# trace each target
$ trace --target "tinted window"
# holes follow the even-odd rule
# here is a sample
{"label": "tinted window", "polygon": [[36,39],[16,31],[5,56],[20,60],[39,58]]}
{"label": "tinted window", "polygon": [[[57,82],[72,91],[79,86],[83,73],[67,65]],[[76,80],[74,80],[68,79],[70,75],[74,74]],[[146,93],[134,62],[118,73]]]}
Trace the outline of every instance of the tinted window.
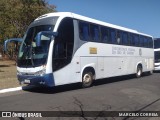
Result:
{"label": "tinted window", "polygon": [[131,42],[131,33],[128,33],[128,43],[130,46]]}
{"label": "tinted window", "polygon": [[109,38],[109,43],[116,44],[117,44],[116,36],[116,32],[115,29],[111,29],[109,30],[109,34],[110,38],[109,36],[110,40]]}
{"label": "tinted window", "polygon": [[101,39],[103,43],[107,43],[109,41],[108,28],[104,27],[101,27]]}
{"label": "tinted window", "polygon": [[135,46],[137,46],[138,48],[139,44],[139,36],[135,34],[134,35]]}
{"label": "tinted window", "polygon": [[119,31],[118,29],[117,34],[117,43],[120,44],[122,43],[122,31]]}
{"label": "tinted window", "polygon": [[135,46],[135,43],[134,34],[130,34],[130,44],[131,46]]}
{"label": "tinted window", "polygon": [[53,53],[52,65],[53,71],[55,71],[65,66],[71,62],[72,58],[74,43],[74,31],[73,20],[69,18],[65,18],[60,24],[59,28],[58,29],[58,36],[55,37],[55,38]]}
{"label": "tinted window", "polygon": [[139,36],[135,34],[130,34],[131,36],[130,37],[131,39],[130,40],[131,46],[137,46],[138,48],[139,44]]}
{"label": "tinted window", "polygon": [[155,59],[155,63],[159,63],[160,61],[160,51],[155,51],[154,54]]}
{"label": "tinted window", "polygon": [[153,42],[152,38],[148,37],[148,43],[149,41],[148,45],[149,43],[149,48],[153,48]]}
{"label": "tinted window", "polygon": [[143,38],[145,37],[141,36],[140,37],[139,46],[142,47],[144,46],[144,39]]}
{"label": "tinted window", "polygon": [[125,45],[129,45],[128,34],[127,32],[123,32],[122,37],[122,44]]}
{"label": "tinted window", "polygon": [[149,46],[148,41],[147,37],[142,38],[144,39],[144,47],[148,48],[148,44]]}
{"label": "tinted window", "polygon": [[154,47],[155,49],[160,48],[160,39],[156,39],[155,41],[154,39]]}
{"label": "tinted window", "polygon": [[100,37],[99,28],[97,25],[92,25],[91,23],[90,27],[91,39],[91,41],[100,41]]}
{"label": "tinted window", "polygon": [[85,22],[79,22],[79,31],[80,39],[83,40],[88,41],[90,37],[89,36],[89,24]]}

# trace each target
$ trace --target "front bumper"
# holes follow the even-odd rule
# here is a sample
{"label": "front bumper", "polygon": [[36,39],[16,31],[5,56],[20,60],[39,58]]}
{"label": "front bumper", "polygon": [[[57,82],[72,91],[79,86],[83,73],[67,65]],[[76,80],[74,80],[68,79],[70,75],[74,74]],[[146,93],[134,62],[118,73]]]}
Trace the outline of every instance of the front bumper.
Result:
{"label": "front bumper", "polygon": [[46,74],[42,76],[28,75],[17,75],[18,79],[20,84],[27,84],[31,85],[42,86],[40,85],[51,87],[55,86],[54,77],[53,78],[53,73],[49,73],[51,74]]}
{"label": "front bumper", "polygon": [[154,69],[155,71],[159,71],[160,69],[160,63],[155,63],[154,65]]}
{"label": "front bumper", "polygon": [[160,71],[160,67],[154,67],[154,71]]}

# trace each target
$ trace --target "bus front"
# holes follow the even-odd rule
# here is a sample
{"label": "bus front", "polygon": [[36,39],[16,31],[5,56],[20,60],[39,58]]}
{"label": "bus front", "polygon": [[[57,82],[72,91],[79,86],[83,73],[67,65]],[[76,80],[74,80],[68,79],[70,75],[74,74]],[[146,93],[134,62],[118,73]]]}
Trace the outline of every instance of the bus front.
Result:
{"label": "bus front", "polygon": [[154,57],[155,61],[155,65],[153,66],[155,66],[154,69],[155,70],[160,70],[160,38],[156,38],[155,40],[154,38],[154,55],[155,59]]}
{"label": "bus front", "polygon": [[[42,31],[53,33],[54,28],[56,24],[58,17],[46,17],[48,18],[39,19],[34,21],[29,27],[23,39],[23,41],[19,50],[18,58],[17,63],[17,76],[20,83],[20,84],[39,85],[54,86],[53,75],[52,73],[47,66],[50,66],[49,57],[48,57],[52,50],[50,50],[49,51],[51,42],[53,41],[55,36],[53,35],[47,34],[43,34],[43,32]],[[39,33],[42,33],[42,34],[38,36]],[[40,45],[36,44],[39,43],[40,43]]]}

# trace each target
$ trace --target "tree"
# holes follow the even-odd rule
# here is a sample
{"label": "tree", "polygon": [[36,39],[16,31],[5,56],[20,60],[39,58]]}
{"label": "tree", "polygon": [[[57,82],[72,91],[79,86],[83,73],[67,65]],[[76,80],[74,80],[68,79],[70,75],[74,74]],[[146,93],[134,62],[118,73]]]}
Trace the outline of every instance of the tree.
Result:
{"label": "tree", "polygon": [[53,5],[48,4],[46,0],[7,0],[7,3],[6,0],[1,0],[0,5],[0,43],[3,43],[5,39],[12,38],[23,37],[24,34],[28,26],[34,19],[43,14],[45,14],[51,12],[55,12],[56,7]]}
{"label": "tree", "polygon": [[[5,40],[11,38],[22,38],[30,23],[36,18],[41,15],[51,12],[55,12],[56,7],[53,5],[48,4],[46,0],[6,0],[1,0],[0,5],[0,49],[1,47],[0,52],[2,55],[2,45],[4,41]],[[15,59],[11,57],[13,56],[17,56],[17,51],[14,50],[14,46],[16,45],[12,44],[10,48],[12,48],[7,52],[10,54],[8,54],[10,59]],[[16,52],[14,54],[13,50],[14,51]],[[10,51],[12,51],[12,52],[8,52]]]}

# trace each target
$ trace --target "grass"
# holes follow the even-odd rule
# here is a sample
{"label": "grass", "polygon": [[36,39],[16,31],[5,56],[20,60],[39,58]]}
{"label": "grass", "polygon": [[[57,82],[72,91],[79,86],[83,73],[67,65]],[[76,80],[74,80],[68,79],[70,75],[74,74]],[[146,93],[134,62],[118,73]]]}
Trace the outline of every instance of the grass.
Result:
{"label": "grass", "polygon": [[7,60],[8,61],[4,60],[0,60],[0,90],[2,89],[16,87],[20,86],[18,82],[16,74],[17,74],[16,71],[17,71],[16,68],[15,61],[11,61]]}

